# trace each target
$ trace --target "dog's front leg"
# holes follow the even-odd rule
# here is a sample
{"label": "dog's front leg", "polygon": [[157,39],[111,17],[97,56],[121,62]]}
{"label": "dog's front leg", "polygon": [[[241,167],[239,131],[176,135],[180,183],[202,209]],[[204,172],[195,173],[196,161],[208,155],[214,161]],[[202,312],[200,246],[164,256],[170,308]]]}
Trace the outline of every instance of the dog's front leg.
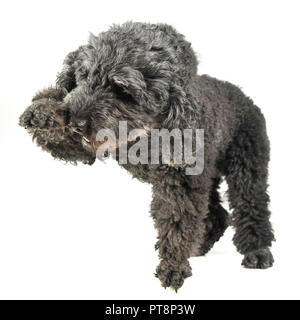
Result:
{"label": "dog's front leg", "polygon": [[202,221],[199,212],[189,197],[188,192],[183,186],[160,186],[153,186],[153,200],[151,206],[151,213],[155,222],[155,226],[158,230],[158,241],[155,248],[159,250],[159,257],[161,260],[156,270],[156,275],[160,280],[163,287],[171,287],[177,291],[183,284],[184,279],[192,275],[191,268],[189,264],[188,259],[193,251],[197,249],[200,237]]}

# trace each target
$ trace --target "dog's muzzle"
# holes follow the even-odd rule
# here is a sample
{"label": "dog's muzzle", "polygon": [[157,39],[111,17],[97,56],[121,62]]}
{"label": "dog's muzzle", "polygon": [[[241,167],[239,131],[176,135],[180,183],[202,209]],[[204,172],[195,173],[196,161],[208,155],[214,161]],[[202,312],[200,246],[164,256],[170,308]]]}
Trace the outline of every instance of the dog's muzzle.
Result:
{"label": "dog's muzzle", "polygon": [[94,144],[91,140],[84,136],[82,136],[82,140],[81,140],[83,148],[87,151],[93,153],[95,153],[95,148]]}

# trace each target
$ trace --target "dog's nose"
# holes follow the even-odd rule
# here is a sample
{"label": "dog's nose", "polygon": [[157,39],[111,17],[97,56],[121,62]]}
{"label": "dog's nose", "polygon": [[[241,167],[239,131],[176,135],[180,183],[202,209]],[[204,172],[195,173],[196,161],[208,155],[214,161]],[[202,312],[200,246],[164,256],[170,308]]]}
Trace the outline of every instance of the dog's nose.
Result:
{"label": "dog's nose", "polygon": [[33,117],[33,112],[29,111],[26,110],[20,117],[19,120],[19,125],[25,128],[30,127],[28,126],[32,126],[31,121]]}

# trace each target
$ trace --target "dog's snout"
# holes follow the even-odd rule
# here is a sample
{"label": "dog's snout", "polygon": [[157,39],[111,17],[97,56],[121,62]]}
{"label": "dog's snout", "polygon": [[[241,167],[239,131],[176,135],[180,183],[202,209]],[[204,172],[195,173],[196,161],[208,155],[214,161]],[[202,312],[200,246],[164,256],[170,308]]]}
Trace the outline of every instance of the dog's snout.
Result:
{"label": "dog's snout", "polygon": [[33,117],[33,113],[30,111],[27,110],[20,116],[19,121],[19,125],[25,128],[32,126],[32,123],[31,122]]}

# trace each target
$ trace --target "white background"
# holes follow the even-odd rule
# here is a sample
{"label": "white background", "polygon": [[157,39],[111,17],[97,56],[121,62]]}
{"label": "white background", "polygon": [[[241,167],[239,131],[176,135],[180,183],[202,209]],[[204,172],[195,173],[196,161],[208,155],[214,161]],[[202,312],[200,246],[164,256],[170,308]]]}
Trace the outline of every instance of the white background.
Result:
{"label": "white background", "polygon": [[[299,260],[300,227],[299,192],[299,72],[300,49],[299,42],[299,1],[211,1],[161,1],[115,1],[10,1],[0,3],[0,113],[1,172],[0,255],[0,298],[53,299],[254,299],[300,298]],[[276,262],[273,268],[264,271],[243,269],[240,265],[242,258],[236,251],[231,240],[234,231],[229,231],[206,257],[190,259],[193,275],[177,293],[162,288],[153,274],[158,263],[157,252],[153,251],[157,235],[148,212],[151,198],[150,186],[134,180],[114,162],[97,163],[91,167],[82,165],[72,166],[54,160],[35,146],[25,131],[18,124],[18,117],[29,104],[34,93],[54,82],[65,55],[87,41],[89,31],[96,34],[107,29],[112,24],[128,21],[165,22],[173,25],[191,41],[200,60],[199,73],[206,73],[239,85],[261,108],[266,117],[271,144],[270,187],[272,218],[277,240],[272,247]]]}

